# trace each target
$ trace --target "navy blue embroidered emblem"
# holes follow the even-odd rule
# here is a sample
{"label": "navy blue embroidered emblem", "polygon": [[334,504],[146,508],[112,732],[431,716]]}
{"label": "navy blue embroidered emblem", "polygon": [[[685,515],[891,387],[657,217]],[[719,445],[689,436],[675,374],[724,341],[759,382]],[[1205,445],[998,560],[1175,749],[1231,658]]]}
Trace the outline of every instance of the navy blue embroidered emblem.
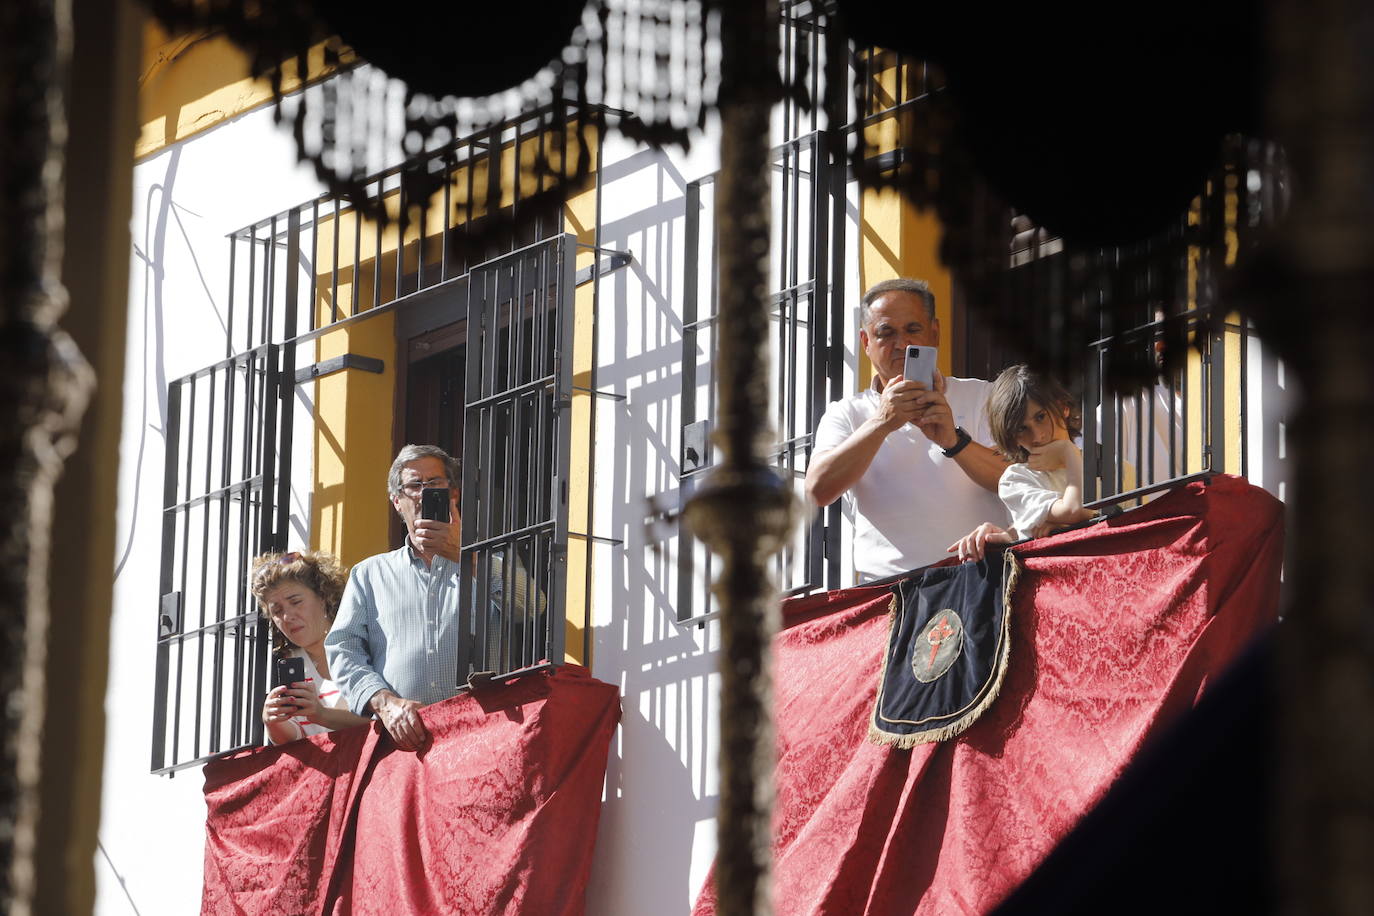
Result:
{"label": "navy blue embroidered emblem", "polygon": [[[944,609],[932,617],[918,638],[912,654],[911,665],[915,678],[922,683],[930,683],[946,673],[958,657],[963,645],[964,628],[958,614],[952,609]],[[924,650],[926,643],[930,646],[928,657]]]}
{"label": "navy blue embroidered emblem", "polygon": [[952,738],[967,729],[995,700],[1004,677],[1009,655],[1009,609],[1020,568],[1013,551],[990,552],[984,562],[920,569],[894,585],[888,642],[869,731],[870,741],[902,747]]}

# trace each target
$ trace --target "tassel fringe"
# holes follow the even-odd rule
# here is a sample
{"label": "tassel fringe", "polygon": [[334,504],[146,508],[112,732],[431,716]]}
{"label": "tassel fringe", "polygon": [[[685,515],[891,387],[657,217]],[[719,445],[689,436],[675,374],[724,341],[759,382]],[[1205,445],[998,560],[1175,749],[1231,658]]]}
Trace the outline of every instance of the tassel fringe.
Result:
{"label": "tassel fringe", "polygon": [[[922,744],[945,741],[960,735],[976,722],[998,697],[1005,678],[1010,652],[1010,625],[1013,596],[1020,577],[1022,567],[1012,550],[1005,550],[1004,554],[1003,575],[1003,609],[1000,642],[1001,646],[994,667],[995,674],[977,704],[956,721],[939,727],[906,734],[887,732],[876,725],[876,708],[869,717],[868,740],[874,744],[908,750]],[[889,636],[896,617],[896,593],[889,604]],[[878,693],[881,699],[886,673],[884,663]]]}

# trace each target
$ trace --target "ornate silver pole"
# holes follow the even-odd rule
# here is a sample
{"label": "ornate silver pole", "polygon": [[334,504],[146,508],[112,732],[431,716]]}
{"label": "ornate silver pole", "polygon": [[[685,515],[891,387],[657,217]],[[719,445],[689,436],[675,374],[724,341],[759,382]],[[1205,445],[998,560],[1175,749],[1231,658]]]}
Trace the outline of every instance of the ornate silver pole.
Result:
{"label": "ornate silver pole", "polygon": [[790,524],[791,494],[764,461],[770,440],[767,336],[770,221],[769,129],[771,109],[779,96],[778,53],[778,12],[775,0],[732,0],[719,4],[722,42],[720,105],[722,135],[717,197],[720,293],[717,328],[718,423],[716,437],[723,461],[685,511],[691,528],[719,557],[722,571],[714,589],[721,611],[722,629],[720,759],[721,786],[716,873],[718,912],[724,916],[751,916],[770,912],[771,816],[773,793],[774,741],[771,719],[770,641],[777,625],[777,595],[768,575],[766,559],[780,547]]}

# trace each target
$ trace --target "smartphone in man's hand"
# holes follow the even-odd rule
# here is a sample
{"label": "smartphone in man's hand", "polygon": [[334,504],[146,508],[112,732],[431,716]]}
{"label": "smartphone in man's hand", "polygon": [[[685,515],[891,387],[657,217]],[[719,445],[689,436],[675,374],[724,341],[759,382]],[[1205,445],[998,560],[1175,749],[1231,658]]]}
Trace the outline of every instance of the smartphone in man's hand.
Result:
{"label": "smartphone in man's hand", "polygon": [[911,345],[906,348],[903,376],[904,380],[917,381],[923,383],[927,389],[933,388],[934,372],[939,348],[927,346]]}
{"label": "smartphone in man's hand", "polygon": [[441,521],[447,523],[451,521],[450,514],[450,488],[431,487],[422,489],[420,518],[424,519]]}

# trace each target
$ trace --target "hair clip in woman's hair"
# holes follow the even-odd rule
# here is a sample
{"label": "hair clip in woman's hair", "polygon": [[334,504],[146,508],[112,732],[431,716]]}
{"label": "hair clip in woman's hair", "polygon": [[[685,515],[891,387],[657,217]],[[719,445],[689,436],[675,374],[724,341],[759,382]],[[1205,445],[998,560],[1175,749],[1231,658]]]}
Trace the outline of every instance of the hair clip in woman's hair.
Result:
{"label": "hair clip in woman's hair", "polygon": [[273,571],[279,566],[286,566],[302,560],[302,554],[297,551],[291,551],[283,554],[273,559],[269,559],[270,554],[259,558],[255,563],[255,569],[252,575],[252,582],[261,583],[271,579],[274,575]]}

